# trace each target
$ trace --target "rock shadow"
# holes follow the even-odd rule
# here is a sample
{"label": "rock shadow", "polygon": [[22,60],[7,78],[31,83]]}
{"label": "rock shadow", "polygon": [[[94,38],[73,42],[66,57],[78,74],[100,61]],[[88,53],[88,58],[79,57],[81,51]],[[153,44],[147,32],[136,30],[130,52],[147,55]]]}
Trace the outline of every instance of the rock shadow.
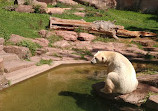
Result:
{"label": "rock shadow", "polygon": [[[149,31],[154,33],[158,33],[158,29],[145,28],[140,28],[131,26],[126,28],[127,30],[136,31]],[[157,27],[156,26],[156,28],[157,28]]]}
{"label": "rock shadow", "polygon": [[114,111],[118,111],[118,106],[116,104],[106,100],[104,100],[101,98],[100,98],[93,94],[92,95],[88,94],[83,94],[75,92],[65,91],[61,91],[59,94],[59,96],[68,96],[74,98],[76,101],[77,106],[85,110],[86,111],[103,111],[107,110]]}

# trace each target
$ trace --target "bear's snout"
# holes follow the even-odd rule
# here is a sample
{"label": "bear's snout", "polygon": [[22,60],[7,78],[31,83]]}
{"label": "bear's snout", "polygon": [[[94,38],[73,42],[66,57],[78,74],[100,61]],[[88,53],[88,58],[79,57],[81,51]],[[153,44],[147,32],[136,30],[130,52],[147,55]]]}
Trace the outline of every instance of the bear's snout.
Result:
{"label": "bear's snout", "polygon": [[96,63],[96,59],[94,57],[91,61],[91,64],[95,64]]}

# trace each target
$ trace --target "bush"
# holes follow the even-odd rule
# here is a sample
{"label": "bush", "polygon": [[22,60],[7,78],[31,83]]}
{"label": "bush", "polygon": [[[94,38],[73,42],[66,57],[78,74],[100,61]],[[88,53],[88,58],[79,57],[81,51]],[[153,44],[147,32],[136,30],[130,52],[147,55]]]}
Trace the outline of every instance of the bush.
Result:
{"label": "bush", "polygon": [[52,61],[51,59],[47,60],[42,59],[35,65],[40,66],[42,65],[45,64],[51,65]]}
{"label": "bush", "polygon": [[33,12],[38,13],[42,14],[40,13],[46,13],[45,9],[44,9],[39,5],[37,5],[33,7],[35,11]]}
{"label": "bush", "polygon": [[40,45],[29,40],[24,40],[20,42],[15,45],[26,47],[30,49],[28,50],[30,50],[32,55],[34,56],[35,55],[35,51],[39,48],[41,48],[41,46]]}

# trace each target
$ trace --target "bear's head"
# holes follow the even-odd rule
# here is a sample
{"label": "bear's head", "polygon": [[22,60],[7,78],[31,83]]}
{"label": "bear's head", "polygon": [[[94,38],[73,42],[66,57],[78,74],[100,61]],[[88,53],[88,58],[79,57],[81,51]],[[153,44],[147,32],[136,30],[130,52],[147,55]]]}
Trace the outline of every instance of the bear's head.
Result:
{"label": "bear's head", "polygon": [[91,61],[92,64],[100,63],[104,63],[108,60],[107,59],[103,51],[98,51],[94,56],[92,60]]}

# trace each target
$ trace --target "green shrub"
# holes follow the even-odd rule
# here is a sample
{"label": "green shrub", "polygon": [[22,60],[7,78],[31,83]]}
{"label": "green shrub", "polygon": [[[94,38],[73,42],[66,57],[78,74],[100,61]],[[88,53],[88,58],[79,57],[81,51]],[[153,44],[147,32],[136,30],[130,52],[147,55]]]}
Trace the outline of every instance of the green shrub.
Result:
{"label": "green shrub", "polygon": [[20,42],[15,45],[26,47],[29,48],[29,49],[34,57],[35,54],[35,52],[38,48],[42,48],[41,47],[40,45],[29,40],[24,40]]}
{"label": "green shrub", "polygon": [[46,13],[46,11],[39,5],[37,5],[33,7],[35,11],[33,12],[37,13],[41,13],[39,14]]}
{"label": "green shrub", "polygon": [[45,64],[51,65],[52,61],[51,59],[47,60],[42,59],[35,65],[40,66],[42,65]]}
{"label": "green shrub", "polygon": [[51,44],[57,41],[59,41],[63,39],[62,37],[55,35],[48,37],[49,42],[50,42],[49,46],[51,46]]}

